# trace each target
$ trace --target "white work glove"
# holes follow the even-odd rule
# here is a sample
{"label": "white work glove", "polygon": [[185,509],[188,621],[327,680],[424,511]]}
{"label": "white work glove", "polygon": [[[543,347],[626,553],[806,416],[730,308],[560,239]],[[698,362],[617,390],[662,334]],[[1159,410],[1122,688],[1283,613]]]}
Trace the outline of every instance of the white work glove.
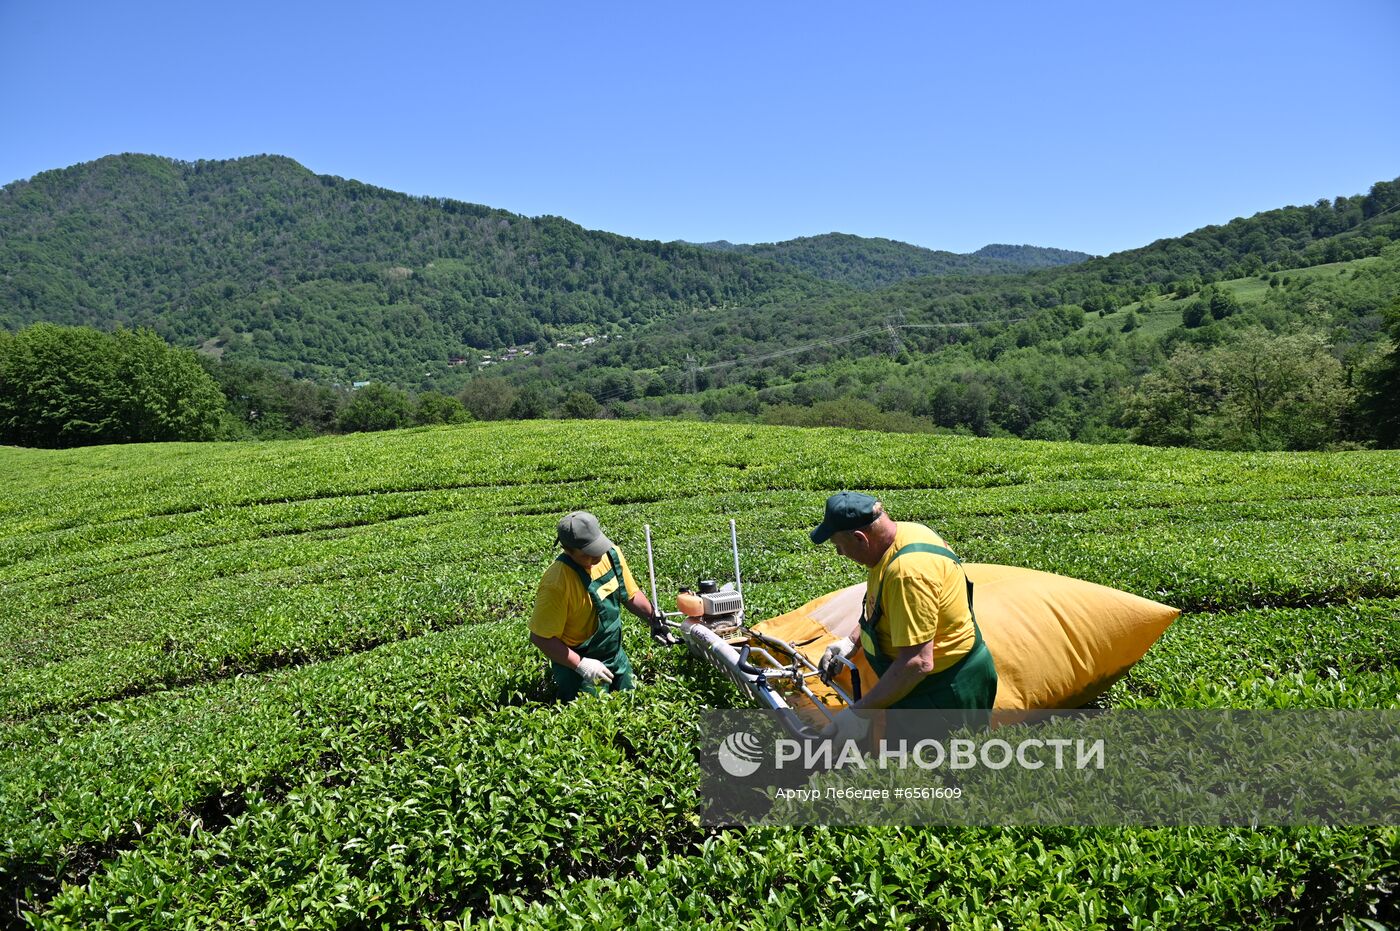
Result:
{"label": "white work glove", "polygon": [[591,658],[582,658],[575,669],[587,682],[593,685],[604,684],[612,684],[614,677],[612,671],[601,661]]}
{"label": "white work glove", "polygon": [[822,677],[828,679],[837,673],[841,667],[839,660],[849,657],[854,651],[856,645],[850,640],[842,637],[827,647],[817,665]]}
{"label": "white work glove", "polygon": [[835,715],[831,722],[822,732],[822,736],[843,744],[846,740],[862,740],[869,731],[870,721],[859,712],[852,708],[846,708]]}

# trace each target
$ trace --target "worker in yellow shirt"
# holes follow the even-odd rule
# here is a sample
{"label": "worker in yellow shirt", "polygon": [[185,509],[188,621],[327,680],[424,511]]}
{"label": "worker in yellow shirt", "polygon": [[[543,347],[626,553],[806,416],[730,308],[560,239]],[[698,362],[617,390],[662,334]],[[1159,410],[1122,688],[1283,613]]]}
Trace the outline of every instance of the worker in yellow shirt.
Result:
{"label": "worker in yellow shirt", "polygon": [[832,540],[839,554],[867,567],[867,590],[859,627],[850,640],[839,640],[828,648],[819,665],[824,669],[860,646],[879,679],[856,704],[838,714],[826,734],[839,739],[864,738],[870,722],[862,712],[878,709],[944,709],[969,711],[968,723],[985,722],[998,690],[995,664],[978,627],[973,610],[972,588],[958,558],[935,532],[920,523],[893,521],[874,497],[854,492],[841,492],[828,498],[822,523],[809,533],[814,544]]}
{"label": "worker in yellow shirt", "polygon": [[673,642],[657,612],[636,583],[619,549],[604,535],[594,514],[578,510],[564,516],[557,525],[557,543],[564,549],[541,578],[530,628],[530,641],[548,657],[561,701],[572,701],[581,689],[592,695],[600,687],[615,691],[634,688],[632,669],[622,643],[621,608],[651,623],[652,635],[663,642]]}

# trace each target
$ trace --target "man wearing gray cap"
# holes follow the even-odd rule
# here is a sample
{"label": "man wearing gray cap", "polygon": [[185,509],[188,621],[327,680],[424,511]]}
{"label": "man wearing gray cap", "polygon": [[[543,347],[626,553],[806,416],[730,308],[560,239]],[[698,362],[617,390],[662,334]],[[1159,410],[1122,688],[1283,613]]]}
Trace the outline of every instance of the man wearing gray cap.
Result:
{"label": "man wearing gray cap", "polygon": [[839,554],[867,567],[867,590],[859,625],[852,638],[840,640],[828,647],[819,665],[824,670],[839,656],[861,649],[880,678],[853,707],[838,713],[826,733],[839,739],[862,739],[869,725],[865,712],[880,709],[946,709],[964,712],[963,720],[974,725],[985,723],[996,696],[997,676],[993,657],[984,642],[973,612],[973,590],[959,560],[939,535],[922,524],[893,521],[876,498],[846,490],[828,498],[822,523],[809,533],[816,545],[831,540]]}
{"label": "man wearing gray cap", "polygon": [[551,660],[551,669],[561,701],[571,701],[582,690],[592,695],[601,687],[611,692],[633,688],[632,668],[622,645],[621,608],[651,623],[653,637],[670,639],[647,597],[637,585],[619,549],[603,533],[595,516],[582,510],[566,514],[557,525],[556,542],[564,549],[541,578],[530,628],[530,641]]}

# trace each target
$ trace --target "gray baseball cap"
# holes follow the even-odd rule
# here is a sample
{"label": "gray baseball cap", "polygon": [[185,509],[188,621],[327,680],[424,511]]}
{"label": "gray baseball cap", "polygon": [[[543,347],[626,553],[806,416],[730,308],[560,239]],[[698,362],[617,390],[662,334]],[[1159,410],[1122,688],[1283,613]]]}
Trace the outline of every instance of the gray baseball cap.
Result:
{"label": "gray baseball cap", "polygon": [[557,528],[557,542],[566,548],[580,550],[590,556],[602,556],[615,545],[602,532],[597,518],[587,511],[575,511],[564,516],[559,522]]}

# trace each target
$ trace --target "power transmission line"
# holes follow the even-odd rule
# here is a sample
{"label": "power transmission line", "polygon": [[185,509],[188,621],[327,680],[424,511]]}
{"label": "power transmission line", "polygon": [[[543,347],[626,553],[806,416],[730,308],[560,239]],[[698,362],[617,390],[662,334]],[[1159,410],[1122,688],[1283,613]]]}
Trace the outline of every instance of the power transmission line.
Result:
{"label": "power transmission line", "polygon": [[[884,333],[898,339],[897,331],[909,329],[951,329],[977,327],[992,324],[1008,324],[1025,321],[1028,317],[1017,317],[991,320],[919,324],[901,323],[884,323],[868,327],[837,337],[812,341],[767,353],[745,355],[698,367],[694,355],[687,354],[685,362],[686,368],[682,375],[684,383],[692,394],[697,392],[696,373],[712,371],[744,364],[755,364],[786,356],[807,352],[817,348],[839,345],[877,334]],[[622,399],[634,392],[633,388],[627,387],[604,392],[593,397],[600,404]]]}
{"label": "power transmission line", "polygon": [[[921,329],[947,329],[973,327],[995,324],[1008,324],[1025,321],[1027,317],[1006,318],[991,320],[920,324],[903,322],[903,311],[898,311],[897,323],[892,320],[833,338],[812,341],[767,353],[746,355],[702,366],[696,364],[698,360],[688,352],[685,360],[685,370],[681,373],[682,383],[691,394],[698,393],[697,374],[747,364],[757,364],[786,356],[804,353],[820,347],[839,345],[883,332],[889,340],[891,355],[896,355],[905,347],[898,331]],[[595,398],[601,405],[635,393],[633,388],[625,387],[598,394]],[[1399,202],[1363,220],[1342,233],[1353,232],[1366,224],[1399,210]]]}

